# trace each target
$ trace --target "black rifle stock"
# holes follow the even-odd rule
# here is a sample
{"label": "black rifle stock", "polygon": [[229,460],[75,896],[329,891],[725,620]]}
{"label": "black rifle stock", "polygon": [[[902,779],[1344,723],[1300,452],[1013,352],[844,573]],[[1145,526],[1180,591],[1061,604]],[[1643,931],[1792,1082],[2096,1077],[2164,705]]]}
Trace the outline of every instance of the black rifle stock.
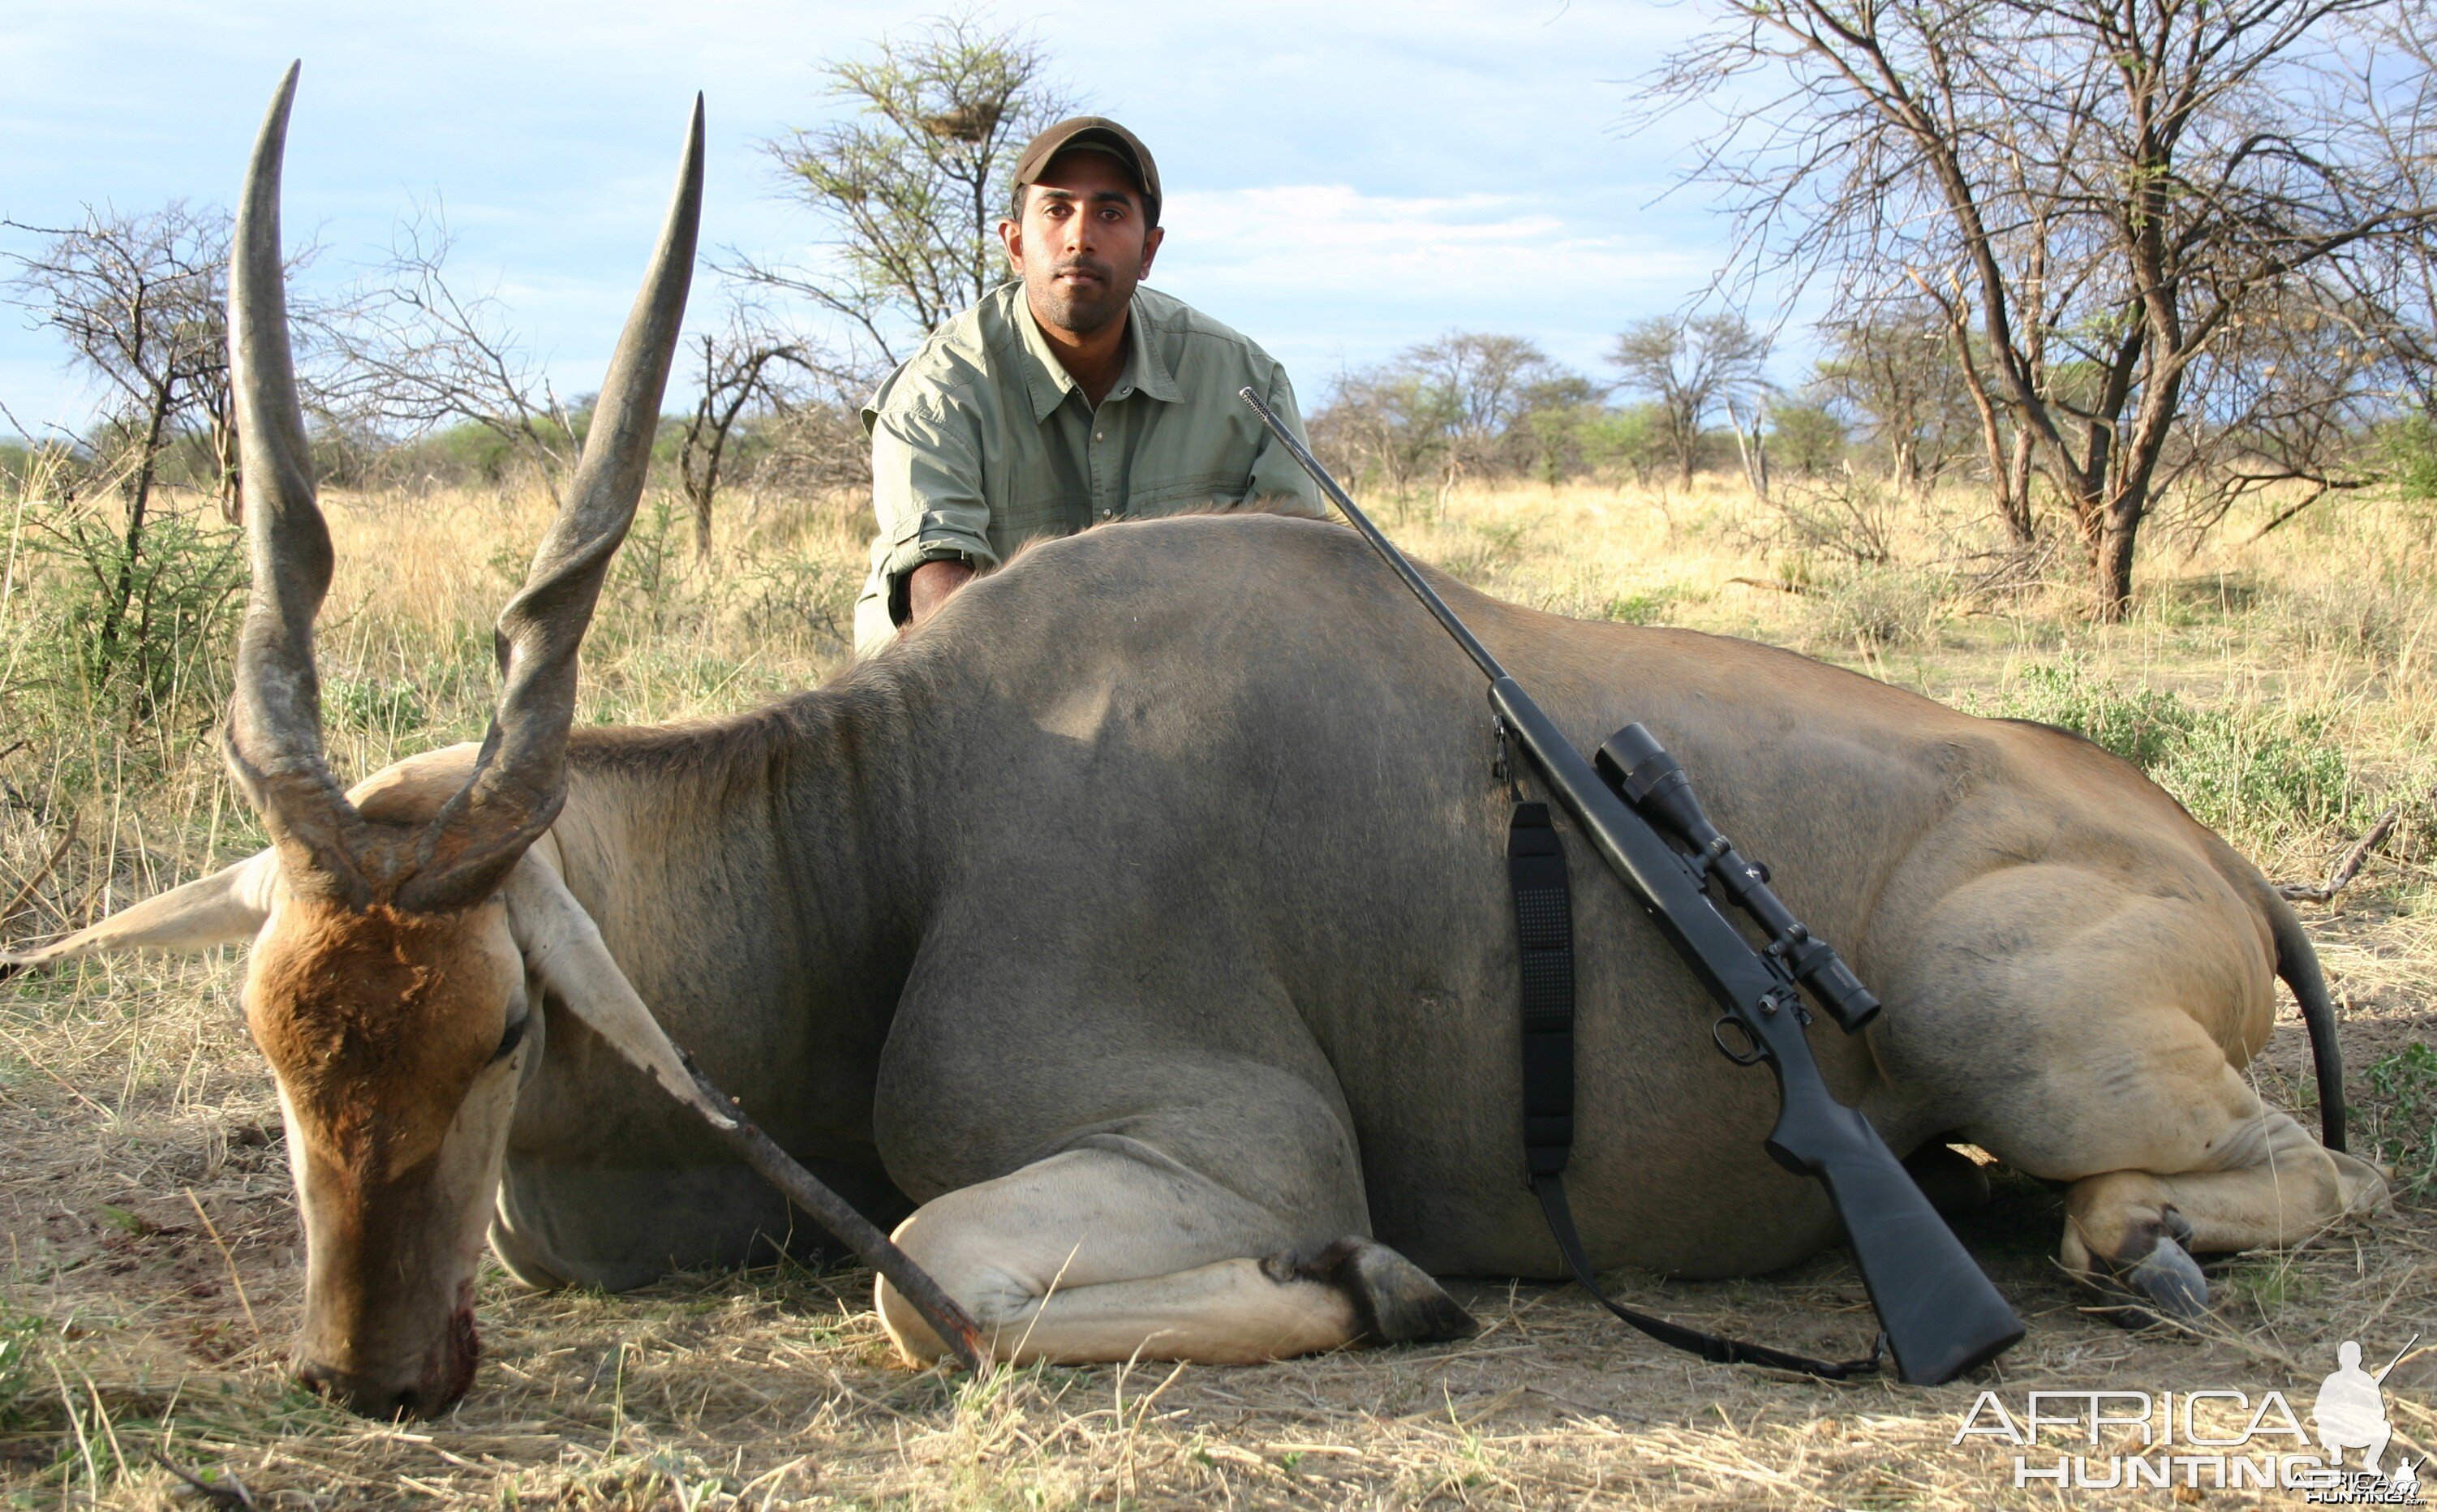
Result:
{"label": "black rifle stock", "polygon": [[[2023,1336],[2025,1327],[1937,1215],[1866,1118],[1835,1099],[1821,1076],[1804,1032],[1810,1016],[1784,963],[1757,950],[1704,892],[1699,874],[1653,826],[1611,789],[1552,720],[1249,387],[1240,395],[1337,506],[1488,677],[1490,702],[1563,811],[1640,904],[1723,1011],[1711,1032],[1721,1051],[1743,1064],[1765,1060],[1780,1090],[1781,1112],[1764,1146],[1780,1167],[1822,1182],[1842,1222],[1902,1380],[1940,1384],[2005,1350]],[[1725,1031],[1731,1022],[1744,1044],[1730,1047]]]}

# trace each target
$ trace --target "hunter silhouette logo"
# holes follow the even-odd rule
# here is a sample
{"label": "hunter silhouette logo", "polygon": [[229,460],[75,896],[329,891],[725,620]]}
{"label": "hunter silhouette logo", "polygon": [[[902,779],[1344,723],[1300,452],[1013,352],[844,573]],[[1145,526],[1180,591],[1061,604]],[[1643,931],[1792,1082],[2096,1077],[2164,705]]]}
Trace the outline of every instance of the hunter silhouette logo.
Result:
{"label": "hunter silhouette logo", "polygon": [[2314,1403],[2313,1417],[2321,1445],[2328,1451],[2331,1468],[2342,1465],[2344,1450],[2362,1449],[2361,1467],[2374,1472],[2384,1473],[2379,1461],[2392,1434],[2383,1400],[2383,1381],[2420,1336],[2416,1333],[2387,1365],[2374,1376],[2360,1368],[2361,1350],[2358,1342],[2346,1340],[2339,1347],[2337,1371],[2324,1379]]}
{"label": "hunter silhouette logo", "polygon": [[2302,1493],[2305,1503],[2323,1505],[2423,1505],[2419,1466],[2399,1451],[2386,1464],[2393,1431],[2386,1398],[2386,1380],[2419,1343],[2416,1333],[2376,1373],[2363,1368],[2358,1342],[2344,1340],[2336,1350],[2336,1369],[2322,1380],[2308,1414],[2315,1437],[2279,1390],[2203,1389],[2155,1393],[2138,1390],[2036,1390],[2011,1409],[1996,1391],[1982,1391],[1966,1413],[1951,1443],[1995,1437],[2013,1449],[2011,1483],[2017,1488],[2045,1484],[2063,1489],[2172,1487],[2282,1490]]}

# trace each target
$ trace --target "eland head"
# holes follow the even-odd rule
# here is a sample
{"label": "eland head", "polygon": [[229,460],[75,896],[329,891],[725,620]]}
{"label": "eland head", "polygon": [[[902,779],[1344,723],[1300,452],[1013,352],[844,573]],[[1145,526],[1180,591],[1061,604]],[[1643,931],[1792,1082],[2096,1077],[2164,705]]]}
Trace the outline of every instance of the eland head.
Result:
{"label": "eland head", "polygon": [[281,162],[298,71],[291,65],[262,125],[244,186],[231,259],[229,326],[253,573],[224,745],[230,767],[273,840],[268,851],[39,950],[0,958],[0,972],[96,952],[254,941],[242,996],[247,1025],[275,1077],[308,1253],[304,1318],[294,1360],[298,1378],[363,1414],[435,1414],[467,1389],[479,1349],[469,1303],[521,1073],[535,1049],[527,1030],[544,989],[680,1097],[696,1098],[693,1081],[546,858],[533,850],[561,808],[579,649],[606,570],[636,511],[690,283],[702,186],[702,108],[696,97],[673,206],[601,393],[581,463],[522,587],[501,613],[496,642],[503,686],[470,775],[441,801],[397,802],[395,783],[343,792],[324,757],[312,635],[334,565],[330,536],[316,500],[286,319],[279,218]]}

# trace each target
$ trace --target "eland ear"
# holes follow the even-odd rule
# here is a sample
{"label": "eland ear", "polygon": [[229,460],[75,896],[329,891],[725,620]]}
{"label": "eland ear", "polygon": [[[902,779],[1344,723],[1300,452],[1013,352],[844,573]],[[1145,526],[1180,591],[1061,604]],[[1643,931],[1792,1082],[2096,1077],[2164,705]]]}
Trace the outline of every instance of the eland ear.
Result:
{"label": "eland ear", "polygon": [[500,894],[508,906],[510,925],[529,970],[564,1007],[669,1093],[723,1130],[736,1127],[735,1117],[705,1094],[680,1051],[668,1037],[605,946],[595,923],[555,870],[530,852],[513,866]]}
{"label": "eland ear", "polygon": [[193,951],[254,938],[268,917],[279,873],[276,853],[269,849],[218,872],[157,895],[48,945],[23,952],[0,952],[0,978],[27,968],[98,954],[136,950]]}

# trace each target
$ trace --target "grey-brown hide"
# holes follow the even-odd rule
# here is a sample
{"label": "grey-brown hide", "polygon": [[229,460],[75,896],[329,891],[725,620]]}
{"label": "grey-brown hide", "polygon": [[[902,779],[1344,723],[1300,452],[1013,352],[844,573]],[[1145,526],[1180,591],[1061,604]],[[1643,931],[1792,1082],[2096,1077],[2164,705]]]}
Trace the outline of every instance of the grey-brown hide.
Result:
{"label": "grey-brown hide", "polygon": [[[1306,1247],[1359,1224],[1433,1273],[1556,1275],[1561,1268],[1519,1174],[1514,945],[1500,847],[1506,817],[1479,677],[1349,533],[1263,518],[1145,524],[1041,549],[864,676],[930,721],[918,789],[955,816],[954,870],[935,893],[882,1071],[878,1125],[890,1169],[916,1199],[1002,1178],[1052,1152],[1090,1147],[1190,1169],[1214,1203],[1240,1195],[1275,1222],[1258,1243]],[[2187,1311],[2199,1277],[2177,1243],[2221,1250],[2295,1239],[2377,1197],[2377,1177],[2261,1107],[2237,1072],[2270,1031],[2281,904],[2250,867],[2130,767],[2057,730],[1981,719],[1779,650],[1685,632],[1576,624],[1445,587],[1461,614],[1587,750],[1627,719],[1643,720],[1695,775],[1724,828],[1771,864],[1795,912],[1843,946],[1889,1004],[1883,1025],[1860,1039],[1815,1035],[1826,1074],[1903,1152],[1940,1135],[1972,1140],[2035,1174],[2076,1183],[2119,1170],[2157,1173],[2150,1187],[2077,1208],[2064,1258],[2109,1280],[2159,1259],[2172,1275],[2132,1278],[2157,1304]],[[1704,994],[1597,861],[1572,838],[1581,982],[1574,1200],[1594,1261],[1712,1275],[1781,1266],[1833,1236],[1825,1198],[1763,1157],[1774,1088],[1714,1053]],[[1005,1276],[953,1236],[925,1241],[919,1217],[905,1240],[918,1258],[1038,1299],[1044,1275]],[[957,1225],[1023,1226],[1015,1198],[956,1203]]]}
{"label": "grey-brown hide", "polygon": [[[1478,678],[1347,532],[1249,516],[1113,526],[1037,550],[965,592],[920,635],[828,688],[744,718],[683,730],[578,733],[557,840],[568,880],[674,1035],[827,1177],[927,1204],[900,1239],[1012,1346],[1071,1359],[1170,1352],[1227,1360],[1394,1332],[1363,1311],[1415,1298],[1411,1276],[1305,1287],[1332,1242],[1367,1235],[1431,1272],[1550,1276],[1561,1271],[1518,1171],[1514,945],[1500,854],[1505,812]],[[1890,1006],[1868,1035],[1816,1037],[1827,1074],[1903,1152],[1940,1136],[1974,1140],[2025,1169],[2078,1185],[2063,1257],[2084,1274],[2195,1305],[2182,1251],[2288,1241],[2377,1198],[2377,1178],[2261,1107],[2236,1072],[2269,1032],[2279,910],[2256,873],[2132,769],[2055,730],[1979,719],[1785,652],[1701,635],[1565,622],[1443,588],[1583,746],[1639,717],[1694,769],[1721,821],[1773,866],[1791,905],[1850,952]],[[1595,1261],[1714,1276],[1781,1266],[1833,1237],[1826,1202],[1762,1156],[1773,1089],[1715,1055],[1698,988],[1587,853],[1575,854],[1582,1005],[1575,1200]],[[783,1218],[686,1119],[552,1016],[548,1056],[520,1103],[494,1242],[526,1276],[625,1285],[673,1265],[739,1260]],[[901,1309],[889,1320],[911,1353],[930,1346]]]}

